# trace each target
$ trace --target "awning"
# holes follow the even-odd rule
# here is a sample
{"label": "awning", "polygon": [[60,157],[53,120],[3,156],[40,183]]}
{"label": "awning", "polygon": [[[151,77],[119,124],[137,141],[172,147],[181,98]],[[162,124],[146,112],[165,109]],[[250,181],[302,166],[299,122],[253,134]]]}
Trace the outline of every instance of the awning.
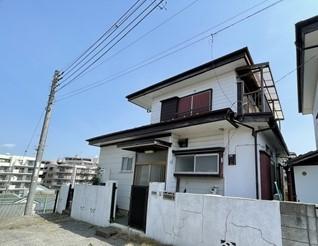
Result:
{"label": "awning", "polygon": [[118,144],[117,147],[126,150],[138,152],[153,151],[164,150],[171,146],[171,143],[162,140],[156,139],[145,139],[141,140],[138,140],[130,141],[123,143]]}

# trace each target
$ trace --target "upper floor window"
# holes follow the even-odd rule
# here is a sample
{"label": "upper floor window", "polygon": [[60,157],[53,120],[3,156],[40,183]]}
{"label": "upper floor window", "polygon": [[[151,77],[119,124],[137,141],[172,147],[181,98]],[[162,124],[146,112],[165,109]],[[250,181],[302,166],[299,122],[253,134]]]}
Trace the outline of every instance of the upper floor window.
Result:
{"label": "upper floor window", "polygon": [[161,114],[161,121],[171,120],[173,119],[186,117],[203,113],[211,111],[212,107],[212,89],[200,92],[183,97],[179,98],[177,97],[172,98],[162,101]]}

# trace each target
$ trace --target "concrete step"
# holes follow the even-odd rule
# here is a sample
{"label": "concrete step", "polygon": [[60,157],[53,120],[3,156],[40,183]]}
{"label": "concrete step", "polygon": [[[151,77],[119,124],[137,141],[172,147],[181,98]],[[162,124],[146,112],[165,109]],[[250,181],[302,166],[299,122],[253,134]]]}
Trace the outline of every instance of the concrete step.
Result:
{"label": "concrete step", "polygon": [[95,235],[98,236],[102,237],[107,239],[119,233],[120,231],[120,229],[113,227],[107,227],[105,228],[101,228],[97,229]]}

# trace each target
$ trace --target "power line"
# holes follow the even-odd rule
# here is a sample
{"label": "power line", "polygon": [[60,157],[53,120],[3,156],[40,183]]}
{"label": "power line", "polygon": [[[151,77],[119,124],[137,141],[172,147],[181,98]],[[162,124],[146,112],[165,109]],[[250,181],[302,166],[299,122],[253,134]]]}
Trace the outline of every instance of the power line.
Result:
{"label": "power line", "polygon": [[[127,45],[110,56],[106,59],[95,65],[95,66],[88,70],[80,76],[77,79],[81,78],[88,73],[91,72],[97,68],[104,63],[115,57],[130,47],[137,43],[144,38],[156,30],[160,27],[169,22],[174,18],[192,6],[197,2],[200,0],[195,0],[193,1],[177,12],[169,17],[165,20],[150,30],[143,34],[133,41]],[[262,1],[265,2],[270,0],[265,0],[267,1]]]}
{"label": "power line", "polygon": [[42,111],[42,112],[33,130],[29,140],[24,151],[23,157],[22,160],[23,161],[25,156],[26,156],[27,153],[33,140],[37,130],[38,130],[40,124],[45,111]]}
{"label": "power line", "polygon": [[[66,100],[64,99],[75,96],[83,93],[91,89],[95,88],[113,80],[123,76],[145,66],[146,66],[156,61],[160,60],[177,52],[193,45],[207,38],[211,37],[211,35],[215,36],[217,34],[228,29],[229,28],[234,26],[239,23],[252,17],[283,1],[284,0],[279,0],[241,19],[227,26],[222,28],[211,34],[205,36],[201,38],[194,40],[194,41],[179,48],[178,47],[190,41],[206,32],[206,31],[200,33],[165,50],[157,54],[156,55],[141,62],[136,65],[129,67],[128,70],[123,71],[105,79],[97,81],[83,87],[62,95],[62,98],[60,98],[56,101]],[[215,25],[214,28],[219,26],[235,18],[239,15],[246,12],[252,8],[258,6],[263,3],[269,1],[267,0],[247,9],[234,16],[227,19],[219,24]],[[213,27],[212,27],[207,30],[211,30]]]}
{"label": "power line", "polygon": [[[131,17],[147,0],[143,0],[139,6],[134,10],[133,9],[141,0],[137,0],[117,21],[108,29],[91,45],[78,57],[70,64],[67,68],[63,69],[64,73],[64,76],[73,70],[78,64],[84,60],[101,45],[123,24],[125,23],[125,21]],[[130,14],[129,12],[132,10],[133,10]],[[95,47],[93,46],[98,45]]]}
{"label": "power line", "polygon": [[[135,28],[148,16],[165,0],[160,0],[157,4],[136,23],[121,37],[109,48],[105,51],[83,70],[73,78],[70,80],[64,83],[57,91],[61,90],[63,88],[71,83],[83,73],[86,71],[99,60],[107,53],[118,43],[126,36]],[[91,61],[93,59],[116,38],[123,33],[126,29],[128,27],[144,13],[149,8],[158,0],[155,0],[144,10],[130,23],[118,34],[107,44],[99,51],[95,54],[87,61],[77,69],[70,75],[67,77],[69,78],[72,76]]]}
{"label": "power line", "polygon": [[318,56],[318,55],[315,55],[311,57],[295,68],[291,70],[282,76],[282,77],[275,81],[275,85],[276,84],[290,75],[294,73],[298,69],[302,67],[309,62]]}
{"label": "power line", "polygon": [[[172,49],[174,49],[183,44],[191,41],[197,37],[202,35],[226,23],[257,7],[262,5],[271,0],[265,0],[261,2],[254,5],[223,21],[218,24],[211,27],[195,35],[190,38],[183,41],[158,54],[154,55],[160,55],[163,53],[167,52]],[[105,62],[109,60],[120,53],[124,50],[136,43],[143,38],[167,22],[171,19],[176,15],[188,8],[196,2],[195,0],[183,9],[154,28],[142,35],[131,43],[111,56],[107,59],[101,62],[92,68],[92,69],[88,70],[81,75],[83,76],[78,76],[77,80],[78,79],[82,77],[86,74],[94,70]],[[200,38],[200,40],[198,42],[202,40]],[[204,39],[206,38],[205,36]]]}

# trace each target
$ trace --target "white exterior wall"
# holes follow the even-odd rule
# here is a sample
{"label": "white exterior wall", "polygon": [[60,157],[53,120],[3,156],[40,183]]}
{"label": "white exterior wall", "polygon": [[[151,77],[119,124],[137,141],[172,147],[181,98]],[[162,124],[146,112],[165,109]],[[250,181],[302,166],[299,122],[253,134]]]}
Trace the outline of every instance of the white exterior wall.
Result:
{"label": "white exterior wall", "polygon": [[295,184],[297,197],[297,200],[301,202],[310,203],[314,203],[318,204],[318,194],[317,190],[318,180],[318,167],[317,165],[313,165],[311,166],[295,166],[294,169]]}
{"label": "white exterior wall", "polygon": [[[213,147],[225,147],[223,158],[223,179],[213,177],[209,180],[199,177],[190,180],[185,178],[180,183],[180,191],[184,190],[184,185],[188,180],[187,191],[190,192],[198,189],[198,181],[201,180],[210,187],[214,186],[218,186],[218,194],[229,196],[243,197],[248,198],[256,198],[255,169],[254,139],[251,134],[251,130],[244,127],[239,127],[238,129],[234,129],[230,131],[226,130],[222,134],[201,136],[195,137],[193,136],[189,137],[188,148],[179,148],[177,144],[179,138],[183,138],[187,136],[172,136],[173,149],[180,149],[184,150],[189,149]],[[173,175],[175,168],[175,157],[173,156],[171,150],[171,156],[168,155],[169,160],[166,189],[167,191],[174,192],[176,185],[176,179]],[[228,164],[228,154],[236,154],[236,165],[230,166]],[[258,149],[263,148],[260,144]]]}
{"label": "white exterior wall", "polygon": [[225,194],[224,193],[224,180],[223,178],[213,177],[183,177],[180,179],[179,190],[182,193],[185,189],[187,193],[206,194],[211,194],[212,192],[212,188],[216,188],[216,194],[221,195]]}
{"label": "white exterior wall", "polygon": [[[264,201],[208,195],[180,193],[175,193],[175,200],[169,200],[163,199],[162,192],[164,189],[164,183],[151,183],[149,191],[147,217],[146,235],[167,244],[175,245],[233,245],[231,244],[224,244],[233,242],[237,245],[252,246],[272,245],[281,246],[282,242],[281,222],[279,201]],[[222,244],[221,240],[226,240]]]}
{"label": "white exterior wall", "polygon": [[[135,164],[135,152],[127,151],[121,149],[114,146],[101,147],[100,152],[99,164],[100,168],[104,169],[101,175],[101,182],[106,182],[110,180],[115,180],[118,182],[117,199],[117,204],[120,209],[129,210],[130,198],[131,186],[133,183],[133,172]],[[132,171],[126,172],[128,171],[122,172],[121,169],[122,161],[122,157],[129,157],[133,158],[133,162]]]}
{"label": "white exterior wall", "polygon": [[[225,132],[224,137],[225,147],[223,164],[224,166],[224,195],[229,196],[241,197],[250,198],[256,198],[255,170],[255,160],[254,143],[254,139],[251,133],[251,130],[242,126],[237,129]],[[228,165],[228,154],[236,154],[236,165]]]}
{"label": "white exterior wall", "polygon": [[[180,150],[215,147],[224,147],[223,164],[223,178],[215,177],[203,178],[205,177],[180,178],[179,189],[181,192],[186,188],[187,192],[200,193],[210,193],[211,188],[217,186],[217,194],[228,196],[250,198],[256,198],[255,160],[254,145],[254,140],[250,129],[241,126],[238,128],[229,130],[219,131],[213,135],[207,135],[207,131],[196,135],[179,135],[173,134],[164,140],[173,144],[168,150],[167,156],[166,185],[165,189],[170,192],[176,192],[177,179],[174,175],[176,158],[172,150]],[[129,172],[121,172],[121,165],[122,157],[131,157],[134,159],[133,164],[133,170],[135,162],[135,152],[122,150],[114,146],[101,147],[100,158],[100,167],[104,169],[101,179],[103,183],[109,180],[116,180],[118,183],[118,197],[117,204],[120,209],[129,210],[131,185],[133,184],[133,171]],[[258,134],[258,158],[259,182],[260,184],[260,173],[259,150],[266,150],[266,144],[270,145],[269,140],[265,139],[262,134]],[[178,138],[188,138],[188,148],[180,148],[178,145]],[[236,154],[236,165],[228,166],[228,154]],[[261,194],[261,185],[259,184],[259,194]],[[276,150],[272,149],[274,156]],[[278,141],[274,139],[271,141]]]}
{"label": "white exterior wall", "polygon": [[170,92],[155,98],[153,100],[151,108],[151,123],[155,123],[160,122],[161,105],[161,101],[175,96],[180,97],[186,96],[191,94],[209,89],[213,89],[212,98],[212,110],[222,109],[229,107],[236,111],[237,91],[237,87],[236,72],[230,72],[225,74],[220,75],[216,78],[212,78],[195,83],[189,86],[186,86],[176,91],[170,91]]}
{"label": "white exterior wall", "polygon": [[[71,217],[77,220],[84,221],[94,225],[101,226],[109,226],[110,222],[111,207],[112,199],[112,190],[114,181],[108,181],[105,186],[92,185],[84,184],[76,184],[74,190],[74,194],[72,204]],[[113,215],[116,209],[116,204],[114,204],[114,208]]]}

